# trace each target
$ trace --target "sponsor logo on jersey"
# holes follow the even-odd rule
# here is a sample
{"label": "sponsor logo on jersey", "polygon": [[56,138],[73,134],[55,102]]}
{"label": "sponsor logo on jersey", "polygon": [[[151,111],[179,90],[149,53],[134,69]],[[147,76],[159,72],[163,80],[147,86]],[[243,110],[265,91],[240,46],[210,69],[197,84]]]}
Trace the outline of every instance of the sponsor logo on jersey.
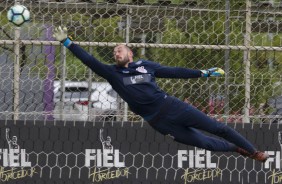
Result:
{"label": "sponsor logo on jersey", "polygon": [[141,73],[148,73],[146,69],[145,70],[144,66],[139,66],[141,67],[136,68],[137,71]]}
{"label": "sponsor logo on jersey", "polygon": [[124,77],[123,79],[124,85],[140,84],[141,83],[148,83],[150,82],[152,77],[151,76],[150,74],[143,74],[141,75],[137,75],[128,77]]}

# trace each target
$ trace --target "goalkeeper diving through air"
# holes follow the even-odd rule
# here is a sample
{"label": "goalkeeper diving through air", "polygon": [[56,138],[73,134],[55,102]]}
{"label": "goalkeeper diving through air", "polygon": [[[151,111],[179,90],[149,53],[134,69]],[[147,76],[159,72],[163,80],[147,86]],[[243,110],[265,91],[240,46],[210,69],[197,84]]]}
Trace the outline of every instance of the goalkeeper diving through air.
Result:
{"label": "goalkeeper diving through air", "polygon": [[[155,80],[157,78],[179,78],[183,79],[205,77],[216,77],[224,75],[224,71],[219,68],[213,68],[206,70],[199,70],[176,67],[171,67],[163,66],[155,62],[140,59],[133,63],[133,52],[125,45],[119,45],[114,48],[114,58],[117,64],[109,65],[103,64],[69,39],[67,33],[67,28],[58,27],[54,29],[53,36],[72,52],[78,58],[88,67],[97,74],[105,79],[111,84],[113,88],[128,104],[131,110],[142,117],[156,130],[165,135],[170,135],[174,137],[175,141],[207,150],[225,152],[236,152],[240,154],[262,162],[265,162],[269,156],[268,154],[257,150],[252,144],[237,132],[225,124],[217,121],[209,117],[205,114],[191,105],[167,94],[158,87]],[[225,140],[208,136],[198,130],[202,130],[223,138]]]}

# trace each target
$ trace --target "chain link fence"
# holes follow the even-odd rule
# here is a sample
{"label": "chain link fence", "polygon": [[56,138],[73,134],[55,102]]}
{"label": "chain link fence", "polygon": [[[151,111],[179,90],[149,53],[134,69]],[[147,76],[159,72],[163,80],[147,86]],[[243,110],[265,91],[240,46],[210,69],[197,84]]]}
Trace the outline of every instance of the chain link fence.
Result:
{"label": "chain link fence", "polygon": [[6,15],[8,8],[14,5],[15,1],[0,1],[0,8],[0,95],[1,100],[0,109],[1,119],[35,119],[89,121],[141,121],[140,117],[133,114],[124,102],[104,79],[93,73],[59,43],[53,39],[52,34],[53,28],[60,25],[68,27],[69,31],[75,42],[87,50],[103,63],[114,64],[112,48],[120,43],[125,43],[133,49],[135,61],[141,58],[157,62],[163,65],[183,67],[197,69],[206,69],[217,66],[224,69],[226,73],[225,77],[220,78],[178,79],[158,79],[159,86],[170,94],[187,101],[206,113],[224,122],[278,122],[282,113],[281,48],[281,5],[279,1],[232,1],[228,0],[190,1],[120,1],[115,2],[107,1],[25,1],[17,1],[24,5],[31,11],[31,21],[18,28],[8,22]]}

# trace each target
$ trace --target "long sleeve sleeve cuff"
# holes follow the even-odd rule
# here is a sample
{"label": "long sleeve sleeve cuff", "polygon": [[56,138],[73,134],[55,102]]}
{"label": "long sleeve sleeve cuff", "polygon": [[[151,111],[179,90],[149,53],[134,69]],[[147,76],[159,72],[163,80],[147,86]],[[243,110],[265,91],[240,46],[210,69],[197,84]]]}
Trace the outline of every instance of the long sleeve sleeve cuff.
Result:
{"label": "long sleeve sleeve cuff", "polygon": [[68,48],[69,48],[72,43],[72,40],[71,42],[70,38],[67,37],[66,39],[62,41],[63,45]]}

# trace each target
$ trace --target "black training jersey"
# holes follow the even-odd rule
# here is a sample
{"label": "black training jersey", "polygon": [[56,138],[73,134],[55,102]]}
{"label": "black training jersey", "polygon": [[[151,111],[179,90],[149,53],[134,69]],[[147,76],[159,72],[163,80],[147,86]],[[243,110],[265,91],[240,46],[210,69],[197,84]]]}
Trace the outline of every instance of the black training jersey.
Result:
{"label": "black training jersey", "polygon": [[158,87],[155,81],[156,77],[163,78],[196,78],[201,77],[201,71],[177,67],[172,67],[162,66],[159,64],[154,62],[143,60],[138,60],[138,61],[129,63],[128,68],[124,67],[120,67],[116,65],[108,65],[104,64],[99,61],[94,57],[89,54],[79,46],[73,43],[69,48],[69,50],[94,72],[100,76],[104,78],[111,84],[113,88],[121,97],[121,98],[127,102],[131,110],[137,114],[145,118],[153,115],[157,113],[162,105],[167,94]]}

